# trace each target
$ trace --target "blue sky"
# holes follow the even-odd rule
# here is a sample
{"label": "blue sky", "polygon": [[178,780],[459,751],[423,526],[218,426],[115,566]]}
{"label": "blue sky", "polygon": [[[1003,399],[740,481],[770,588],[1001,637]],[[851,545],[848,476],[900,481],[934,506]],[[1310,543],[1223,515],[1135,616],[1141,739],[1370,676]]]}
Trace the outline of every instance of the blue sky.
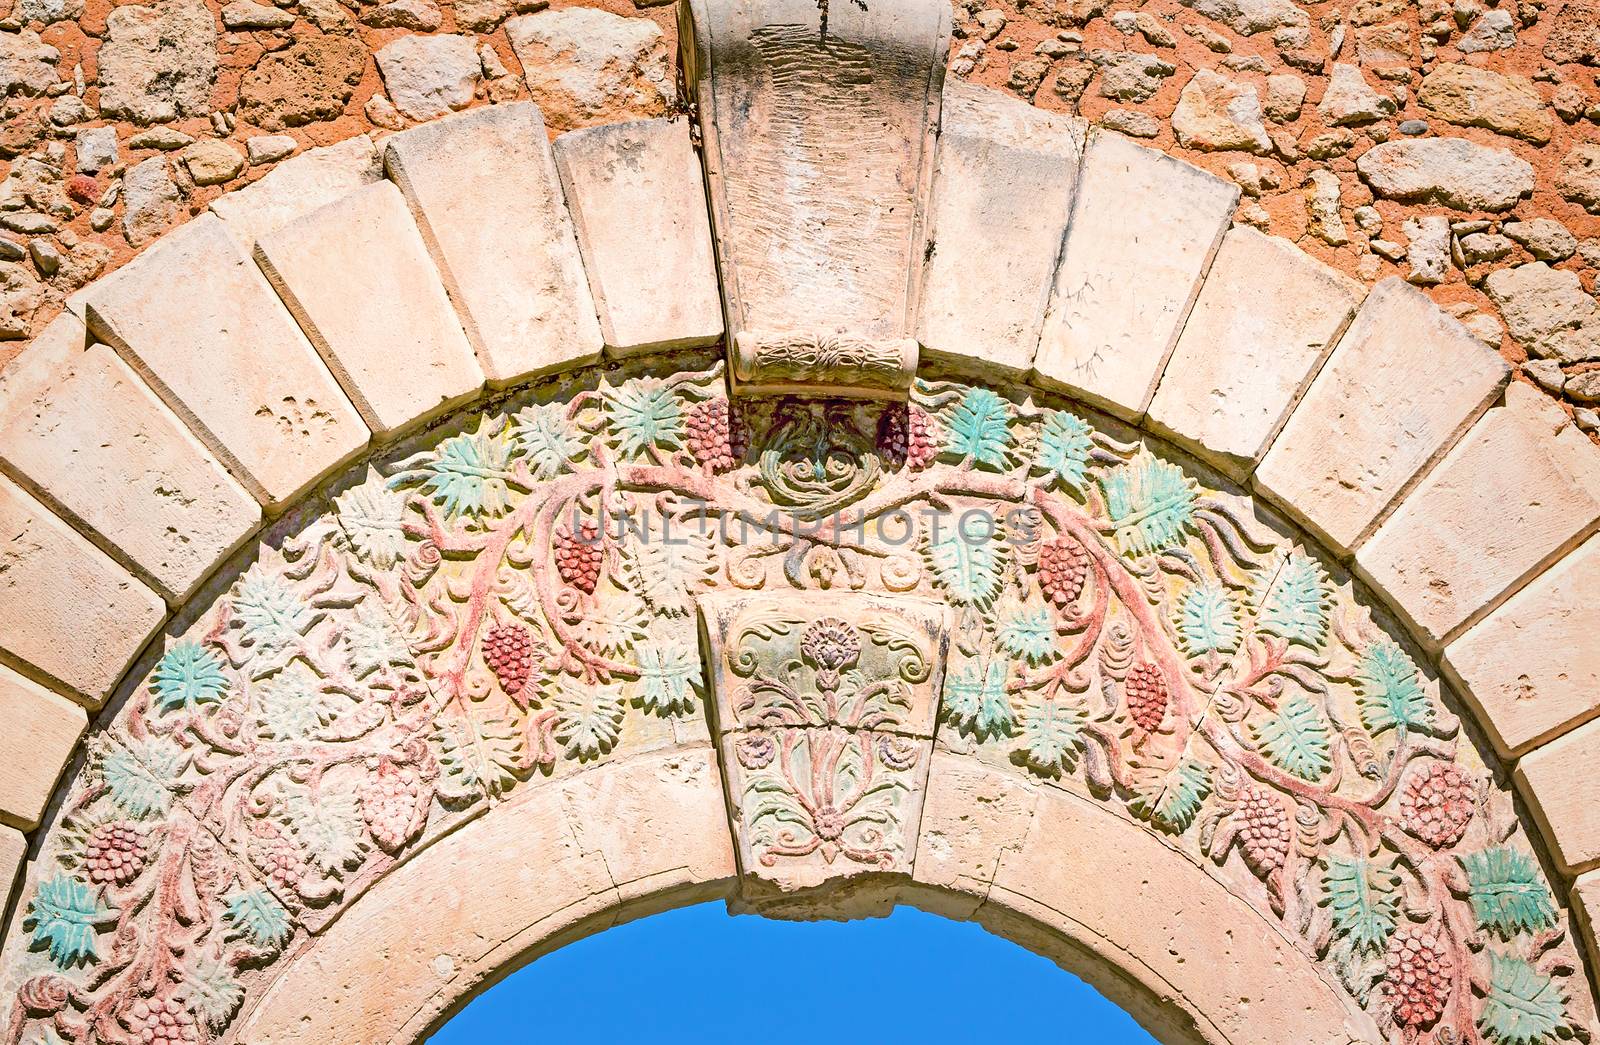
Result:
{"label": "blue sky", "polygon": [[431,1039],[432,1045],[515,1045],[547,1041],[767,1045],[812,1045],[817,1041],[928,1042],[1050,1041],[1055,1045],[1152,1045],[1154,1041],[1121,1010],[1059,967],[971,924],[953,922],[903,906],[888,918],[846,923],[790,923],[745,916],[731,918],[720,901],[681,909],[608,930],[538,959],[479,997]]}

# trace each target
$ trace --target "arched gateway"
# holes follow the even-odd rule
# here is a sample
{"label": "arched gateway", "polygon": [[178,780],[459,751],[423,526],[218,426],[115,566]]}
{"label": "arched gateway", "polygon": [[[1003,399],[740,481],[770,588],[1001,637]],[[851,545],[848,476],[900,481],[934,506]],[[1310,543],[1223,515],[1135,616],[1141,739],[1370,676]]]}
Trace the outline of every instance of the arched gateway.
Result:
{"label": "arched gateway", "polygon": [[[388,138],[377,159],[365,138],[289,162],[94,286],[0,380],[2,691],[18,757],[0,770],[6,820],[37,832],[9,918],[3,959],[5,1042],[414,1042],[484,984],[530,957],[630,916],[711,897],[783,918],[854,917],[904,902],[980,922],[1081,972],[1167,1040],[1244,1043],[1588,1041],[1597,1028],[1582,906],[1595,892],[1593,633],[1600,457],[1549,404],[1421,296],[1395,282],[1364,292],[1286,244],[1229,224],[1235,190],[1179,162],[942,78],[948,29],[943,0],[825,4],[684,7],[689,116],[547,137],[531,105],[492,106]],[[51,798],[86,707],[107,708]],[[662,969],[663,993],[689,987],[691,970]]]}

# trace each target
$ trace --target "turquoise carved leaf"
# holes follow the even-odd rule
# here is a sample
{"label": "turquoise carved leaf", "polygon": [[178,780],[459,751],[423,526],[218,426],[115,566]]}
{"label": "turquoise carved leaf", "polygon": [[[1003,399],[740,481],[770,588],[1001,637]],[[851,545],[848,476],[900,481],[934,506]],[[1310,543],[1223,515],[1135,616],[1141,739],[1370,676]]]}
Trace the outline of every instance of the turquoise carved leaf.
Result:
{"label": "turquoise carved leaf", "polygon": [[114,920],[117,914],[104,903],[100,893],[81,881],[63,873],[41,882],[27,910],[25,924],[31,928],[33,949],[47,951],[52,961],[63,970],[99,961],[96,938],[97,928]]}
{"label": "turquoise carved leaf", "polygon": [[294,654],[306,633],[325,616],[323,612],[314,608],[281,577],[263,570],[252,569],[240,581],[231,597],[232,626],[237,630],[240,645],[246,652],[251,677],[259,679],[282,667]]}
{"label": "turquoise carved leaf", "polygon": [[1354,679],[1357,692],[1358,710],[1364,727],[1375,736],[1400,726],[1409,729],[1425,728],[1431,723],[1433,711],[1426,694],[1421,687],[1417,669],[1398,644],[1388,640],[1382,640],[1368,645],[1363,652]]}
{"label": "turquoise carved leaf", "polygon": [[647,710],[663,715],[690,712],[698,701],[699,682],[702,672],[698,655],[685,645],[652,642],[640,645],[637,650],[639,676],[635,700]]}
{"label": "turquoise carved leaf", "polygon": [[163,655],[153,674],[151,687],[155,705],[163,714],[178,711],[193,712],[202,705],[220,702],[229,685],[221,657],[192,641],[185,640],[176,644]]}
{"label": "turquoise carved leaf", "polygon": [[1209,583],[1189,588],[1183,595],[1178,609],[1177,632],[1180,646],[1189,656],[1230,652],[1237,648],[1240,636],[1236,605],[1233,595],[1220,584]]}
{"label": "turquoise carved leaf", "polygon": [[1522,959],[1490,950],[1491,971],[1489,988],[1478,1019],[1478,1028],[1498,1045],[1541,1045],[1569,1036],[1565,994],[1553,978]]}
{"label": "turquoise carved leaf", "polygon": [[1130,811],[1164,831],[1175,834],[1182,833],[1192,824],[1212,786],[1209,771],[1202,762],[1185,757],[1171,772],[1157,776],[1137,789],[1130,802]]}
{"label": "turquoise carved leaf", "polygon": [[967,388],[961,400],[951,412],[944,426],[945,455],[963,461],[970,460],[976,464],[992,470],[1003,470],[1011,464],[1014,438],[1011,428],[1011,413],[1007,402],[990,389],[978,387]]}
{"label": "turquoise carved leaf", "polygon": [[443,509],[448,517],[473,516],[498,516],[510,508],[509,484],[513,479],[510,442],[504,434],[485,431],[490,422],[484,419],[474,433],[457,435],[443,441],[435,451],[414,456],[401,464],[400,469],[390,480],[391,487],[419,484],[424,494]]}
{"label": "turquoise carved leaf", "polygon": [[239,892],[228,898],[224,918],[229,926],[229,939],[244,939],[257,948],[274,952],[281,949],[288,941],[292,931],[291,921],[287,911],[266,888],[257,887]]}
{"label": "turquoise carved leaf", "polygon": [[603,407],[611,443],[623,457],[635,458],[654,454],[658,451],[681,448],[686,435],[684,414],[678,397],[670,386],[657,381],[640,379],[629,381],[607,395]]}
{"label": "turquoise carved leaf", "polygon": [[1261,631],[1318,650],[1325,640],[1333,594],[1332,587],[1320,563],[1300,553],[1290,552],[1281,557],[1275,569],[1266,571],[1258,582],[1258,626]]}
{"label": "turquoise carved leaf", "polygon": [[1087,716],[1083,710],[1058,699],[1042,698],[1023,705],[1019,720],[1020,746],[1012,758],[1035,772],[1047,776],[1059,776],[1063,770],[1071,772],[1086,744],[1082,730]]}
{"label": "turquoise carved leaf", "polygon": [[533,404],[517,412],[510,431],[514,449],[523,456],[533,477],[538,480],[549,481],[570,468],[572,463],[583,454],[586,448],[582,434],[563,403]]}
{"label": "turquoise carved leaf", "polygon": [[1193,519],[1197,492],[1196,484],[1177,465],[1161,460],[1147,452],[1108,473],[1101,481],[1107,512],[1120,548],[1125,554],[1137,556],[1162,551],[1181,544]]}
{"label": "turquoise carved leaf", "polygon": [[1461,859],[1469,884],[1468,895],[1479,926],[1507,939],[1519,932],[1541,930],[1555,924],[1556,914],[1549,890],[1541,880],[1538,869],[1530,855],[1505,846],[1497,846],[1480,852],[1468,854]]}
{"label": "turquoise carved leaf", "polygon": [[974,733],[980,740],[992,736],[1010,735],[1014,727],[1015,713],[1006,690],[1008,663],[1001,658],[968,660],[959,671],[945,681],[942,698],[945,713],[959,731]]}
{"label": "turquoise carved leaf", "polygon": [[100,765],[101,778],[113,803],[134,819],[146,819],[165,815],[171,808],[177,781],[187,760],[186,753],[174,742],[165,736],[150,736],[142,739],[128,738],[126,746],[115,745],[108,748]]}
{"label": "turquoise carved leaf", "polygon": [[1399,901],[1398,876],[1364,858],[1328,856],[1323,881],[1324,895],[1319,904],[1328,908],[1335,931],[1348,939],[1355,949],[1374,955],[1381,954],[1396,926]]}
{"label": "turquoise carved leaf", "polygon": [[1058,485],[1081,495],[1084,489],[1089,461],[1093,450],[1092,430],[1088,424],[1074,414],[1064,411],[1055,411],[1050,414],[1040,429],[1032,463],[1032,471],[1040,476],[1043,485]]}
{"label": "turquoise carved leaf", "polygon": [[961,532],[958,524],[947,522],[929,528],[924,546],[924,553],[937,583],[949,593],[952,600],[962,605],[987,607],[999,591],[1003,573],[1005,542],[991,537],[980,540]]}
{"label": "turquoise carved leaf", "polygon": [[996,640],[999,646],[1014,659],[1025,660],[1032,666],[1053,662],[1061,657],[1062,653],[1055,643],[1055,630],[1047,609],[1040,605],[1036,608],[1018,607],[1003,620],[997,632]]}
{"label": "turquoise carved leaf", "polygon": [[1303,696],[1296,696],[1286,703],[1277,716],[1256,727],[1255,732],[1261,751],[1278,767],[1302,779],[1315,782],[1320,779],[1332,769],[1331,740],[1328,727],[1311,703]]}

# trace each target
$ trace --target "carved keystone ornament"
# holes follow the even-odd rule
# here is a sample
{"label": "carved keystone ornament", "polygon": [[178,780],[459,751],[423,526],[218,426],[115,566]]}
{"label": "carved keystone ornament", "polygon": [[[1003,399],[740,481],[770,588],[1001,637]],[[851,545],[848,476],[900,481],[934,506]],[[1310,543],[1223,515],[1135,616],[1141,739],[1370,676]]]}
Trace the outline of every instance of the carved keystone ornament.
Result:
{"label": "carved keystone ornament", "polygon": [[738,389],[749,392],[826,391],[832,395],[902,397],[915,372],[919,349],[912,335],[927,228],[926,215],[949,34],[950,11],[944,0],[879,0],[819,5],[812,0],[693,0],[679,6],[682,67],[701,120],[704,159],[725,302],[731,373]]}

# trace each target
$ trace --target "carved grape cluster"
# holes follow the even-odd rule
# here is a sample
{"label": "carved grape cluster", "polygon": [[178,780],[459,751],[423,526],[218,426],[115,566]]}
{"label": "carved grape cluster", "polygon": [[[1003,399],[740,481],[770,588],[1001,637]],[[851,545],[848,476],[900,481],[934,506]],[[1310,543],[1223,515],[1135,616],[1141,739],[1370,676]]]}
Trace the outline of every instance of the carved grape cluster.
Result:
{"label": "carved grape cluster", "polygon": [[553,550],[558,573],[564,583],[585,594],[593,594],[597,585],[604,558],[604,550],[598,523],[586,520],[574,531],[570,523],[560,523],[553,536]]}
{"label": "carved grape cluster", "polygon": [[1475,801],[1475,788],[1469,776],[1454,763],[1432,762],[1410,774],[1403,788],[1400,807],[1403,824],[1407,830],[1436,848],[1445,848],[1455,844],[1463,835],[1472,817]]}
{"label": "carved grape cluster", "polygon": [[84,864],[91,882],[97,885],[123,887],[136,878],[145,866],[147,858],[147,837],[144,830],[130,821],[118,820],[97,826],[87,839],[84,854]]}

